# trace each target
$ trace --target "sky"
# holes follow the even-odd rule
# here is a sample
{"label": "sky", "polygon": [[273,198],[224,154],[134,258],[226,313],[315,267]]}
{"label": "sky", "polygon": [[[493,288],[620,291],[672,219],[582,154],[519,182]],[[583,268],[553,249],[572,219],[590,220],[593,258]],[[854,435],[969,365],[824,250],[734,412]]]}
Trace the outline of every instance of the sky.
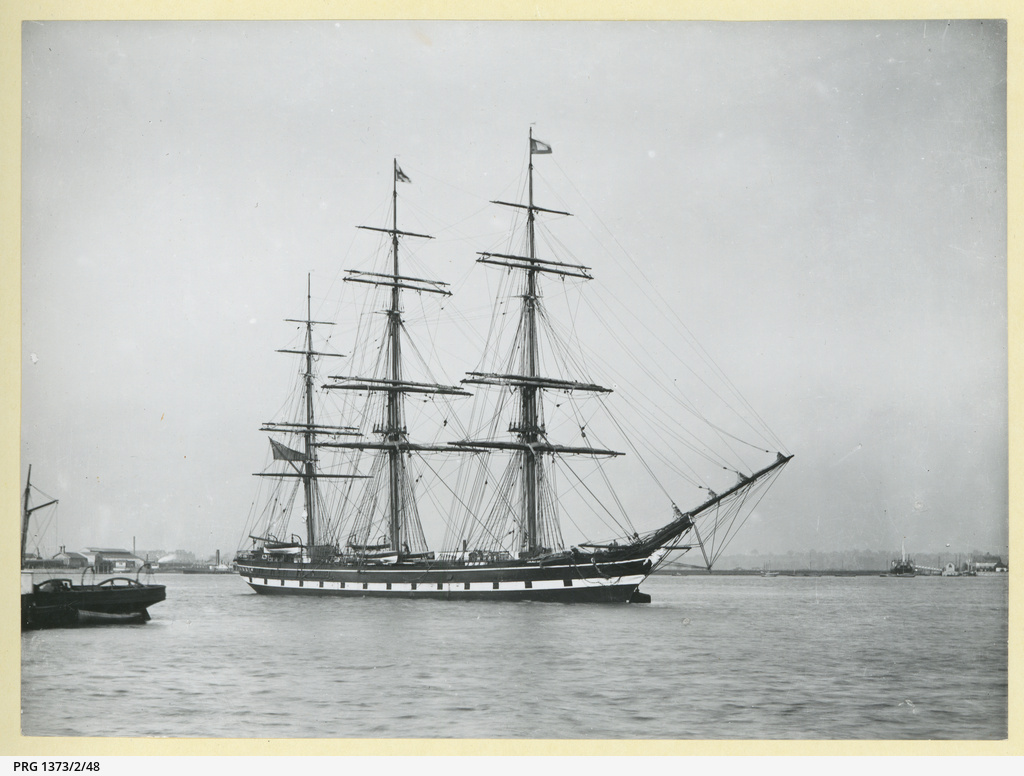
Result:
{"label": "sky", "polygon": [[[684,375],[659,349],[678,355],[694,337],[795,457],[731,546],[734,551],[889,549],[1005,552],[1008,539],[1007,411],[1006,25],[997,21],[769,22],[344,22],[30,22],[23,25],[21,475],[61,502],[40,549],[114,546],[230,553],[240,546],[267,446],[258,428],[279,409],[295,372],[274,350],[295,345],[296,328],[281,319],[301,317],[310,272],[315,316],[339,321],[334,346],[349,349],[357,298],[343,270],[366,268],[370,247],[355,225],[385,225],[394,158],[413,181],[399,192],[403,228],[439,236],[414,256],[416,270],[453,284],[450,316],[472,322],[490,303],[475,251],[495,250],[509,215],[487,201],[515,197],[530,128],[555,151],[537,160],[540,196],[577,217],[552,226],[596,279],[578,290],[609,306],[582,307],[578,337],[610,362],[622,347],[650,353],[663,378]],[[445,383],[478,366],[472,332],[462,340],[425,312]],[[627,462],[621,490],[643,512],[660,509]],[[604,309],[615,310],[628,334],[614,347],[590,326]],[[626,392],[632,367],[596,361],[594,369]]]}

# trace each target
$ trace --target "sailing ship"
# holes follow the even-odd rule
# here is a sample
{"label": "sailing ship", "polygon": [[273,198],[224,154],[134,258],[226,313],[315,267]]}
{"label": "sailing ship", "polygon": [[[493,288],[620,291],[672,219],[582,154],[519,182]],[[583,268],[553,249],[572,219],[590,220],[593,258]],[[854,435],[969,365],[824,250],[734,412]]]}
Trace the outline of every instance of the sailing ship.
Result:
{"label": "sailing ship", "polygon": [[[370,271],[347,270],[346,281],[376,286],[384,299],[383,333],[366,339],[377,344],[367,375],[330,375],[317,391],[316,363],[341,355],[316,348],[314,330],[334,322],[314,320],[310,282],[307,278],[305,319],[286,319],[302,326],[303,346],[285,350],[302,358],[296,417],[263,425],[270,438],[272,460],[260,483],[272,483],[267,499],[255,502],[247,530],[247,546],[235,556],[236,571],[256,593],[267,594],[580,602],[650,602],[640,585],[668,557],[699,548],[709,571],[715,558],[710,539],[738,526],[793,456],[762,449],[770,458],[753,470],[734,470],[738,480],[717,491],[707,486],[699,503],[685,510],[670,501],[660,527],[639,532],[627,518],[616,538],[567,544],[563,538],[555,472],[575,461],[608,462],[624,453],[591,442],[582,421],[574,440],[556,440],[545,418],[574,400],[603,399],[613,391],[579,375],[547,372],[544,355],[564,351],[549,344],[553,329],[544,302],[545,282],[591,280],[590,267],[538,255],[537,230],[541,218],[571,215],[534,202],[534,157],[552,151],[531,132],[523,202],[491,201],[520,217],[520,246],[478,253],[477,263],[500,270],[506,299],[495,307],[495,318],[506,315],[508,349],[487,342],[483,365],[452,386],[428,377],[414,380],[406,369],[410,346],[403,316],[403,291],[449,297],[449,284],[403,271],[406,241],[433,239],[428,235],[398,228],[398,184],[410,181],[394,160],[389,226],[360,228],[381,233],[385,264]],[[443,548],[431,551],[421,521],[417,489],[423,476],[438,476],[431,455],[463,462],[442,484],[452,493],[452,508],[437,510],[447,526]],[[433,438],[414,438],[407,427],[411,401],[454,407],[473,387],[493,414],[474,413],[465,426],[451,409]],[[362,411],[353,425],[323,425],[316,405],[328,396],[359,397]],[[304,536],[291,532],[293,517],[302,519]],[[612,496],[592,509],[611,514]],[[577,476],[575,491],[591,491],[588,481]],[[333,502],[323,494],[324,485],[337,487]],[[341,455],[340,462],[328,463],[328,454]],[[462,436],[443,438],[457,428]]]}
{"label": "sailing ship", "polygon": [[23,630],[96,624],[121,624],[144,623],[150,619],[148,608],[166,598],[165,585],[146,584],[128,577],[111,577],[96,583],[85,584],[86,572],[94,572],[91,567],[84,570],[78,585],[68,578],[48,578],[36,584],[32,571],[25,569],[26,547],[31,515],[35,512],[58,503],[56,498],[31,507],[31,466],[29,466],[23,500],[21,550],[22,565],[21,580],[21,617]]}

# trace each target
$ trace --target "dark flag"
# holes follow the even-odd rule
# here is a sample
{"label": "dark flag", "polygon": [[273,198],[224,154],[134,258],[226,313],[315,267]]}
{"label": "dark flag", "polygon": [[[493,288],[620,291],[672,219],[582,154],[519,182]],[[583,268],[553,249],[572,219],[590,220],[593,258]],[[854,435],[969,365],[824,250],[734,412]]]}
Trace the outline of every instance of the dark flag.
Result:
{"label": "dark flag", "polygon": [[270,439],[270,443],[272,447],[274,460],[278,460],[297,461],[301,462],[307,460],[304,454],[275,441],[276,440]]}
{"label": "dark flag", "polygon": [[531,139],[531,154],[551,154],[552,150],[551,146],[543,142],[536,139]]}

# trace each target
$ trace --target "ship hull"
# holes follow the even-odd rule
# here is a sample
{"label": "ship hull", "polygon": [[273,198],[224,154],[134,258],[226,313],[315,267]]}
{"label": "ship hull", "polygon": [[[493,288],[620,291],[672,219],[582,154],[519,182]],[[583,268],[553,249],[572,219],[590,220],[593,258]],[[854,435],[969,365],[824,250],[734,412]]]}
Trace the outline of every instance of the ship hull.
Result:
{"label": "ship hull", "polygon": [[37,585],[32,593],[22,593],[22,629],[73,627],[78,625],[143,623],[151,619],[147,608],[166,599],[165,585],[139,585],[128,587],[109,587],[100,585],[72,586],[48,592],[43,586]]}
{"label": "ship hull", "polygon": [[240,576],[257,593],[268,595],[287,595],[457,600],[526,601],[577,603],[621,603],[650,601],[638,588],[653,568],[653,558],[638,558],[603,563],[563,561],[548,564],[507,562],[486,564],[401,563],[392,565],[304,564],[281,561],[238,561],[237,566]]}

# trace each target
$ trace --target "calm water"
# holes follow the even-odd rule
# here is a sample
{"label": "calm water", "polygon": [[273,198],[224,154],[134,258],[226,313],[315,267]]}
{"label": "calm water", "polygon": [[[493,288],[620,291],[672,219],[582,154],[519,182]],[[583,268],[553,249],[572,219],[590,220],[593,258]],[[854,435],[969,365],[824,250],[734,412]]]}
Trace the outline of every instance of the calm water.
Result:
{"label": "calm water", "polygon": [[218,737],[338,737],[768,739],[996,739],[1007,737],[1008,575],[969,578],[789,577],[654,577],[643,585],[655,603],[643,606],[312,599],[256,596],[235,576],[159,575],[169,599],[153,608],[147,625],[34,632],[22,635],[22,702],[24,735]]}

